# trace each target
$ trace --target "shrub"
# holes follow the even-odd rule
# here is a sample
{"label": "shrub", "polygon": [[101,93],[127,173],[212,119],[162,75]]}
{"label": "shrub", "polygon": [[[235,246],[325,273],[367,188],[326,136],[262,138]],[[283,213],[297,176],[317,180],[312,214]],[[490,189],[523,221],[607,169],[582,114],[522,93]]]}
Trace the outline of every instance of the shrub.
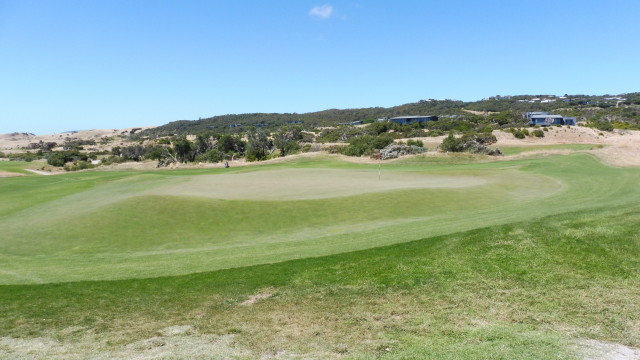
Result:
{"label": "shrub", "polygon": [[426,134],[426,136],[433,137],[435,137],[445,135],[445,132],[441,130],[437,130],[438,129],[434,130],[429,130]]}
{"label": "shrub", "polygon": [[89,158],[86,154],[83,154],[76,150],[71,150],[69,151],[63,151],[51,152],[47,157],[47,163],[50,165],[60,167],[64,166],[66,163],[80,160],[85,161]]}
{"label": "shrub", "polygon": [[514,136],[515,137],[519,139],[524,139],[525,137],[530,135],[529,131],[527,129],[523,129],[511,128],[510,131]]}
{"label": "shrub", "polygon": [[126,162],[127,161],[126,159],[119,156],[112,155],[108,157],[103,159],[102,160],[101,164],[104,165],[110,165],[110,164]]}
{"label": "shrub", "polygon": [[202,154],[197,155],[195,159],[196,162],[203,162],[216,163],[222,161],[224,158],[224,154],[220,151],[216,149],[212,149]]}
{"label": "shrub", "polygon": [[424,147],[424,143],[420,140],[416,140],[411,139],[407,140],[407,145],[410,146]]}
{"label": "shrub", "polygon": [[6,158],[7,157],[12,161],[21,161],[30,162],[34,160],[36,160],[42,157],[42,151],[38,151],[38,153],[33,153],[28,151],[23,153],[19,153],[5,154]]}
{"label": "shrub", "polygon": [[539,129],[535,129],[537,130],[533,130],[532,134],[533,136],[541,138],[544,137],[544,131],[543,131]]}
{"label": "shrub", "polygon": [[493,144],[497,142],[497,138],[489,131],[490,132],[476,133],[471,133],[467,135],[464,136],[467,136],[474,137],[474,140],[479,143],[484,145],[488,145]]}
{"label": "shrub", "polygon": [[408,130],[403,132],[403,137],[407,138],[418,137],[423,137],[427,135],[427,132],[424,130],[420,128],[412,128]]}
{"label": "shrub", "polygon": [[361,156],[367,154],[371,154],[375,151],[383,148],[393,142],[393,137],[389,134],[382,134],[378,136],[365,135],[358,137],[353,138],[349,140],[349,145],[343,149],[342,154],[350,156]]}
{"label": "shrub", "polygon": [[464,149],[462,141],[454,136],[451,132],[443,141],[440,147],[441,150],[447,152],[462,152]]}
{"label": "shrub", "polygon": [[468,133],[457,139],[451,132],[448,137],[444,139],[440,147],[441,150],[449,152],[460,152],[465,151],[478,154],[498,155],[502,155],[501,151],[489,149],[486,145],[496,142],[495,136],[489,133]]}
{"label": "shrub", "polygon": [[366,126],[365,128],[368,133],[372,135],[378,135],[384,133],[386,133],[389,129],[389,123],[387,122],[373,122]]}
{"label": "shrub", "polygon": [[614,126],[611,122],[604,120],[598,120],[600,121],[593,122],[592,125],[594,127],[601,131],[612,131],[614,130]]}
{"label": "shrub", "polygon": [[96,167],[95,166],[89,162],[82,160],[76,160],[76,161],[68,163],[67,162],[64,166],[65,171],[74,171],[87,169],[92,168]]}

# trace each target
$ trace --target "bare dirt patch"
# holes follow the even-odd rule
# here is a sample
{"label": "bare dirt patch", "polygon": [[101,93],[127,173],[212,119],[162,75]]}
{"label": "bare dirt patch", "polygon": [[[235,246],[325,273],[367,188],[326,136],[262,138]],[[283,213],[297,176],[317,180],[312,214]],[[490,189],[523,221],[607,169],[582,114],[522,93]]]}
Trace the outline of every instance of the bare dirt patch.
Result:
{"label": "bare dirt patch", "polygon": [[0,178],[10,177],[23,176],[24,176],[24,174],[12,172],[2,171],[0,171]]}
{"label": "bare dirt patch", "polygon": [[[552,145],[586,144],[601,145],[601,147],[588,151],[606,164],[623,167],[640,166],[640,131],[624,130],[616,130],[612,132],[603,132],[596,129],[584,127],[565,127],[550,127],[544,132],[545,136],[541,138],[535,137],[527,137],[523,139],[517,139],[510,132],[497,130],[493,132],[497,139],[495,147],[518,146],[526,146],[530,147]],[[542,149],[538,151],[506,157],[506,159],[520,158],[533,155],[548,154],[566,154],[574,151],[569,150],[565,151]],[[444,136],[430,137],[419,138],[431,151],[442,143]],[[433,156],[433,153],[427,153],[426,156]]]}
{"label": "bare dirt patch", "polygon": [[274,289],[267,289],[257,294],[252,295],[246,300],[239,304],[245,306],[250,306],[254,304],[259,301],[268,299],[274,295],[275,291]]}
{"label": "bare dirt patch", "polygon": [[54,175],[54,173],[49,171],[38,170],[32,169],[25,169],[25,170],[39,175],[43,175],[47,176],[50,175]]}
{"label": "bare dirt patch", "polygon": [[248,356],[248,352],[236,347],[234,334],[224,335],[200,334],[190,326],[175,326],[170,328],[190,328],[188,332],[174,331],[169,328],[161,330],[158,336],[115,347],[111,347],[94,335],[86,334],[76,341],[58,341],[51,337],[45,337],[30,339],[24,339],[8,337],[0,338],[0,359],[45,359],[64,360],[87,359],[99,360],[114,359],[211,359],[228,359]]}
{"label": "bare dirt patch", "polygon": [[636,349],[620,344],[595,340],[580,340],[575,345],[577,352],[581,355],[584,360],[640,360],[640,349]]}

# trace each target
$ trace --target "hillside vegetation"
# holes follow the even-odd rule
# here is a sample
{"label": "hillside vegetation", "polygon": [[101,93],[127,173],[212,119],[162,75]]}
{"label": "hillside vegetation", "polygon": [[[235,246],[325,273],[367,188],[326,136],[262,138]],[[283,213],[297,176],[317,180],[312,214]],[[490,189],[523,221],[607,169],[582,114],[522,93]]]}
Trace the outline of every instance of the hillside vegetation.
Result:
{"label": "hillside vegetation", "polygon": [[[287,124],[296,123],[308,129],[316,127],[336,126],[340,124],[361,121],[365,123],[375,121],[381,118],[389,118],[399,116],[420,115],[456,116],[475,122],[488,116],[490,122],[496,122],[502,125],[508,124],[516,126],[526,124],[521,115],[528,111],[547,111],[566,116],[577,116],[579,120],[597,123],[603,121],[621,123],[620,127],[628,126],[634,129],[640,129],[640,92],[621,95],[624,101],[619,101],[608,95],[597,96],[589,95],[565,95],[562,99],[551,95],[529,95],[498,97],[492,97],[481,101],[467,102],[452,100],[427,100],[386,108],[381,107],[350,109],[332,109],[323,111],[299,114],[295,113],[262,113],[221,115],[193,120],[182,120],[169,123],[165,125],[137,133],[138,138],[176,135],[197,134],[212,130],[219,132],[243,132],[256,125],[272,130]],[[483,116],[477,113],[496,113]],[[543,103],[541,99],[549,99]]]}

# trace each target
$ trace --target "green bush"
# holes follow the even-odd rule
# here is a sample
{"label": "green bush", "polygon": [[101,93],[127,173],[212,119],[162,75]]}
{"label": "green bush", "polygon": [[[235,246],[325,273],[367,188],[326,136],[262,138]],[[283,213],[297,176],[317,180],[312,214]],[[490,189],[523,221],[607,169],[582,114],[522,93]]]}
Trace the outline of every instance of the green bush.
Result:
{"label": "green bush", "polygon": [[94,168],[95,166],[89,162],[82,160],[75,160],[77,161],[66,163],[64,166],[64,170],[67,171],[75,171],[87,169]]}
{"label": "green bush", "polygon": [[526,129],[519,129],[511,128],[510,130],[511,132],[514,136],[515,137],[519,139],[523,139],[527,136],[529,136],[529,131]]}
{"label": "green bush", "polygon": [[601,131],[613,131],[614,129],[614,125],[610,122],[606,120],[599,120],[591,123],[591,126]]}
{"label": "green bush", "polygon": [[202,154],[197,155],[195,159],[196,162],[201,162],[216,163],[222,161],[224,158],[224,154],[220,151],[216,149],[212,149]]}
{"label": "green bush", "polygon": [[426,136],[431,137],[436,137],[440,136],[445,135],[445,132],[441,130],[437,130],[437,129],[435,130],[429,130],[426,134]]}
{"label": "green bush", "polygon": [[461,138],[457,138],[452,134],[454,133],[449,133],[449,135],[445,138],[440,146],[440,150],[447,152],[460,152],[464,151],[464,149],[463,142]]}
{"label": "green bush", "polygon": [[120,156],[112,155],[108,157],[103,159],[102,160],[101,164],[104,165],[110,165],[110,164],[126,162],[128,160]]}
{"label": "green bush", "polygon": [[424,130],[420,128],[413,128],[409,130],[402,133],[404,138],[423,137],[427,136],[427,132]]}
{"label": "green bush", "polygon": [[47,163],[52,166],[63,167],[66,163],[80,160],[81,161],[86,161],[89,157],[85,154],[81,153],[77,150],[70,150],[68,151],[58,151],[49,153],[47,157]]}
{"label": "green bush", "polygon": [[468,137],[472,137],[477,143],[484,145],[488,145],[493,144],[497,142],[497,138],[493,135],[491,131],[487,132],[477,133],[470,133],[464,136]]}
{"label": "green bush", "polygon": [[539,129],[534,129],[536,130],[533,130],[532,134],[533,136],[541,138],[544,137],[544,131],[543,131]]}
{"label": "green bush", "polygon": [[411,146],[424,147],[424,143],[420,140],[416,140],[411,139],[407,140],[407,145]]}
{"label": "green bush", "polygon": [[384,133],[378,136],[367,135],[351,138],[349,141],[349,145],[345,147],[342,151],[343,154],[349,156],[361,156],[367,154],[371,154],[377,150],[381,149],[393,142],[393,137],[389,134]]}
{"label": "green bush", "polygon": [[40,149],[37,153],[33,153],[28,151],[23,153],[17,153],[5,154],[5,156],[9,158],[12,161],[22,161],[29,162],[42,158],[43,154],[41,150]]}

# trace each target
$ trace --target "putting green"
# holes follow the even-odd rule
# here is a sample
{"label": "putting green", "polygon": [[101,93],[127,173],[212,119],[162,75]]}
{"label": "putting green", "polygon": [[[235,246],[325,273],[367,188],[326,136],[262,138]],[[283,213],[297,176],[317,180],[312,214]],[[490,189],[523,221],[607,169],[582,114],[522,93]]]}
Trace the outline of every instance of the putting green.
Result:
{"label": "putting green", "polygon": [[241,173],[193,176],[180,183],[156,188],[148,194],[163,195],[209,197],[218,199],[239,200],[302,200],[340,197],[395,190],[420,189],[440,189],[463,188],[484,185],[492,181],[489,177],[457,175],[457,176],[432,174],[421,172],[400,172],[396,171],[380,173],[373,170],[312,169],[314,168],[300,169],[293,168]]}

